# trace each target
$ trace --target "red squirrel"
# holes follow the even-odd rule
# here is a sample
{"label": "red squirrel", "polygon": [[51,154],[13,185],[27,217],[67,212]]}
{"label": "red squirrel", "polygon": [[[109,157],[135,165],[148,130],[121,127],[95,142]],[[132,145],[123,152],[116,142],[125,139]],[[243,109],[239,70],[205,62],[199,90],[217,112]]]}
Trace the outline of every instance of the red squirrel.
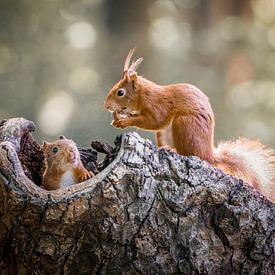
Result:
{"label": "red squirrel", "polygon": [[159,85],[137,74],[136,70],[143,59],[139,58],[131,63],[134,49],[129,52],[125,62],[123,73],[121,78],[110,90],[105,101],[105,108],[112,113],[113,117],[112,126],[119,128],[123,128],[131,126],[155,132],[157,145],[171,147],[175,149],[177,153],[187,156],[194,155],[221,169],[225,172],[242,179],[263,193],[266,197],[275,202],[275,151],[266,147],[257,141],[241,138],[235,141],[220,143],[216,149],[214,146],[214,115],[208,97],[198,88],[190,84],[185,83],[166,85]]}
{"label": "red squirrel", "polygon": [[71,185],[76,184],[91,178],[93,174],[87,170],[83,165],[81,161],[79,152],[75,143],[71,140],[67,139],[63,136],[60,136],[60,139],[50,143],[43,141],[43,150],[45,157],[45,161],[46,167],[45,171],[43,175],[42,183],[42,187],[48,190],[55,190],[61,188],[61,189]]}

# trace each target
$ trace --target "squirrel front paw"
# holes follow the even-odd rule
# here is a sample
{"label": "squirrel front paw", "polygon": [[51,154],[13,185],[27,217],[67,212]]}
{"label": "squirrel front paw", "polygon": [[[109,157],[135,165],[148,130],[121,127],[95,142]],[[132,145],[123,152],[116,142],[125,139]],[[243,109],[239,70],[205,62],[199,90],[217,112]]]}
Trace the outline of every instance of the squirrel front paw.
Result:
{"label": "squirrel front paw", "polygon": [[128,126],[125,119],[123,120],[124,119],[121,119],[117,120],[113,120],[111,124],[113,126],[117,128],[124,128]]}
{"label": "squirrel front paw", "polygon": [[90,171],[91,172],[88,171],[84,174],[83,175],[81,178],[80,182],[86,181],[87,180],[94,176],[94,174]]}

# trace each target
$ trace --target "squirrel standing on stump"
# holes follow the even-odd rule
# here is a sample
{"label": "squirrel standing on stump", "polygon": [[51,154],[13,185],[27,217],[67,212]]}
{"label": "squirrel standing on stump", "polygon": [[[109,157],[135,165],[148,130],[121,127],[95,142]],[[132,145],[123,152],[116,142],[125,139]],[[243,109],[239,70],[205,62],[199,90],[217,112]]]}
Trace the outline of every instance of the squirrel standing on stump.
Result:
{"label": "squirrel standing on stump", "polygon": [[105,102],[105,108],[112,113],[113,117],[112,125],[117,128],[125,128],[131,126],[155,132],[158,147],[167,146],[175,149],[177,153],[187,156],[194,155],[221,169],[225,172],[243,180],[251,185],[275,203],[275,151],[266,147],[258,141],[241,138],[235,141],[220,143],[216,149],[214,146],[214,115],[208,98],[202,91],[193,85],[184,83],[161,86],[137,74],[136,70],[143,59],[140,58],[131,63],[134,50],[133,48],[129,53],[126,59],[122,76],[109,92]]}

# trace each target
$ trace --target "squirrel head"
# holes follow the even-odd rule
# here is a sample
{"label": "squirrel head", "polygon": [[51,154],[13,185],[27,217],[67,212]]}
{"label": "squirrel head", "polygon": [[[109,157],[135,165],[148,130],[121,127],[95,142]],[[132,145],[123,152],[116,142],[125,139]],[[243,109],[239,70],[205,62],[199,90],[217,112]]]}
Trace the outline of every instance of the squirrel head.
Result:
{"label": "squirrel head", "polygon": [[129,114],[138,110],[139,106],[138,105],[138,101],[139,93],[141,89],[139,82],[139,77],[136,70],[140,64],[143,60],[143,58],[139,58],[131,63],[131,61],[135,48],[131,49],[125,61],[123,73],[121,78],[111,89],[108,94],[104,105],[107,110],[111,112],[115,112],[125,114]]}
{"label": "squirrel head", "polygon": [[73,140],[67,139],[63,136],[60,136],[60,139],[54,141],[50,143],[51,142],[44,141],[42,147],[47,165],[49,166],[54,165],[52,164],[57,165],[59,169],[64,170],[72,168],[78,165],[78,164],[80,160],[80,155],[76,145]]}

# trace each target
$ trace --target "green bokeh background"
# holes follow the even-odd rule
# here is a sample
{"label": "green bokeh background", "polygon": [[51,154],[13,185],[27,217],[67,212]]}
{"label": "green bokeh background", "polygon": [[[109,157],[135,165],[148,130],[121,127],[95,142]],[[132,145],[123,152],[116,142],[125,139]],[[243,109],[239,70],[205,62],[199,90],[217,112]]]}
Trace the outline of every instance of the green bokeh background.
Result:
{"label": "green bokeh background", "polygon": [[[78,144],[88,147],[92,139],[102,139],[111,143],[116,135],[125,131],[115,129],[110,125],[111,117],[103,108],[103,103],[108,91],[120,78],[124,61],[130,48],[137,46],[136,57],[143,56],[144,60],[139,69],[139,73],[149,79],[161,84],[184,82],[192,83],[202,89],[210,98],[216,117],[216,141],[236,138],[242,136],[259,139],[264,143],[275,146],[275,0],[174,0],[170,1],[162,0],[155,1],[137,0],[130,1],[84,0],[75,1],[61,0],[0,0],[0,119],[21,116],[33,120],[37,126],[35,136],[40,143],[44,139],[51,141],[55,139],[61,134],[74,139]],[[137,130],[144,137],[154,138],[152,134]]]}

